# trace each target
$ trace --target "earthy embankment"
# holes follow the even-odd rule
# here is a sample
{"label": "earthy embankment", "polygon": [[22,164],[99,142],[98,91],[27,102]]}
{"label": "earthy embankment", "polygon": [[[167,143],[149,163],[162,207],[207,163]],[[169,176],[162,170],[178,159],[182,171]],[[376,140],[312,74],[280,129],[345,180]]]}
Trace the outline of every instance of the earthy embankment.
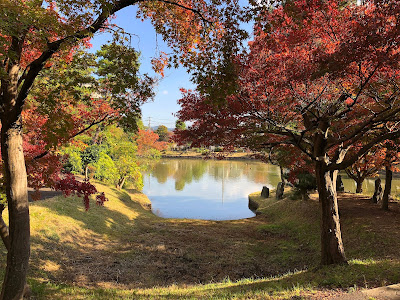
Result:
{"label": "earthy embankment", "polygon": [[[163,219],[153,215],[149,209],[149,202],[146,196],[134,190],[123,191],[97,184],[98,189],[105,192],[110,199],[103,208],[93,205],[86,213],[80,199],[59,197],[31,203],[32,229],[32,254],[29,280],[35,299],[202,299],[329,299],[362,288],[371,288],[400,282],[400,212],[398,204],[391,203],[392,211],[384,212],[363,197],[346,194],[341,195],[340,204],[344,242],[350,265],[318,268],[319,258],[319,216],[318,201],[312,200],[307,202],[288,200],[263,199],[256,194],[250,196],[258,203],[261,214],[254,218],[235,221],[214,221]],[[5,250],[1,247],[1,270],[5,264]]]}
{"label": "earthy embankment", "polygon": [[177,151],[167,151],[161,156],[164,158],[197,159],[214,159],[235,160],[253,160],[255,159],[253,154],[251,153],[242,153],[244,152],[236,153],[229,153],[215,152],[209,153],[205,155],[201,153],[193,151],[185,151],[181,152]]}

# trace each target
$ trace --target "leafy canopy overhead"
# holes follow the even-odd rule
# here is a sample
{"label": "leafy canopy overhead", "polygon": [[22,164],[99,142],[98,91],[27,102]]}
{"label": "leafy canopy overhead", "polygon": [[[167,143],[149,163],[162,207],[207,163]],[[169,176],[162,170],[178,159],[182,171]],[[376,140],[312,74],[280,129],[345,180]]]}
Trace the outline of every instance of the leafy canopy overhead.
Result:
{"label": "leafy canopy overhead", "polygon": [[[397,137],[400,133],[397,121],[400,117],[399,80],[399,27],[396,22],[400,6],[398,2],[390,1],[386,4],[372,1],[368,5],[358,6],[337,0],[324,1],[288,1],[286,5],[260,12],[258,21],[255,27],[255,39],[250,44],[250,50],[247,55],[237,57],[236,62],[239,73],[237,84],[240,88],[235,96],[227,97],[225,106],[214,106],[212,98],[201,92],[186,91],[180,102],[182,109],[178,114],[179,119],[193,122],[188,131],[181,133],[182,141],[192,141],[197,144],[246,145],[256,150],[260,150],[281,145],[294,145],[313,161],[320,160],[322,155],[331,169],[343,169],[349,166],[375,144],[383,140]],[[348,150],[345,161],[341,163],[337,159],[341,150]],[[315,141],[319,136],[324,140],[323,145]],[[348,151],[355,147],[358,151]]]}

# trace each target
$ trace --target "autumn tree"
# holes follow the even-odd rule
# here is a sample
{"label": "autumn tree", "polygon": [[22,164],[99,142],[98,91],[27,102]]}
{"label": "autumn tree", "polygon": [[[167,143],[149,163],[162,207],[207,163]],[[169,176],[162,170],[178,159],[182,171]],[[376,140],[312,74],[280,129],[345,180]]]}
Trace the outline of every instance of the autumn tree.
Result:
{"label": "autumn tree", "polygon": [[156,131],[155,132],[159,137],[159,141],[163,142],[167,142],[169,137],[168,136],[168,128],[164,125],[159,125]]}
{"label": "autumn tree", "polygon": [[[226,35],[223,24],[228,17],[232,20],[237,10],[237,3],[233,1],[210,1],[198,0],[188,3],[184,1],[139,1],[135,0],[81,1],[59,0],[55,1],[17,0],[5,0],[0,3],[0,58],[1,62],[0,77],[0,86],[1,151],[3,162],[3,172],[9,215],[9,230],[10,246],[7,256],[7,264],[1,296],[2,299],[21,299],[25,285],[30,251],[29,208],[27,194],[27,180],[22,143],[22,122],[21,115],[28,95],[40,72],[45,68],[52,68],[53,62],[68,55],[73,48],[81,44],[95,33],[107,29],[109,17],[122,9],[131,5],[138,6],[138,18],[149,18],[159,34],[161,34],[175,54],[169,57],[172,65],[181,63],[187,67],[193,66],[193,70],[201,73],[209,72],[218,67],[218,55],[214,54],[207,60],[202,59],[206,52],[212,53],[223,52],[223,42]],[[234,22],[230,21],[228,25],[233,26]]]}
{"label": "autumn tree", "polygon": [[142,157],[150,157],[159,155],[159,151],[166,149],[167,143],[159,141],[159,136],[154,132],[149,130],[139,129],[139,130],[136,136],[135,135],[135,140],[138,146],[138,155]]}
{"label": "autumn tree", "polygon": [[[352,179],[356,182],[356,193],[362,193],[362,186],[365,179],[369,177],[375,176],[378,172],[384,166],[385,156],[385,152],[379,144],[369,150],[366,154],[362,156],[352,165],[345,169],[346,174]],[[358,150],[355,146],[353,150]]]}
{"label": "autumn tree", "polygon": [[255,27],[255,39],[251,42],[248,55],[236,57],[239,71],[237,92],[218,105],[206,93],[186,92],[180,102],[182,108],[177,117],[183,121],[194,122],[187,130],[181,133],[181,140],[228,145],[246,144],[252,149],[282,145],[291,145],[303,152],[314,164],[322,215],[321,240],[321,264],[347,263],[341,234],[336,189],[336,173],[349,167],[373,147],[383,141],[397,138],[400,134],[399,124],[394,122],[400,118],[399,79],[399,27],[396,22],[400,9],[398,1],[372,1],[360,6],[338,0],[320,1],[297,1],[293,0],[261,12]]}

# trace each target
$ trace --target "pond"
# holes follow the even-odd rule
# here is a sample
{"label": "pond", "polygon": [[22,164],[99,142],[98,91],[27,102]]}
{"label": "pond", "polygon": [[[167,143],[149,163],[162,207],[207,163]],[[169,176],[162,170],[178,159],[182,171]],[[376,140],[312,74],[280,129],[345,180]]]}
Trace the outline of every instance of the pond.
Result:
{"label": "pond", "polygon": [[[256,215],[248,207],[248,194],[261,190],[263,185],[275,189],[280,179],[279,167],[272,165],[254,161],[207,160],[197,159],[161,159],[148,173],[144,174],[144,186],[143,191],[151,200],[153,213],[163,218],[180,218],[214,220],[232,220],[252,217]],[[356,183],[346,175],[342,174],[345,191],[355,193]],[[363,192],[372,196],[374,189],[374,178],[364,180]],[[400,195],[400,178],[394,178],[392,185],[392,196]],[[384,176],[381,175],[382,185],[384,185]]]}
{"label": "pond", "polygon": [[[363,183],[363,194],[370,195],[372,196],[374,192],[375,182],[375,181],[378,177],[377,175],[377,177],[369,178],[365,179]],[[341,173],[342,177],[342,179],[345,191],[355,193],[356,189],[356,185],[355,181],[348,177],[346,173]],[[396,174],[395,173],[392,182],[391,194],[394,198],[394,196],[398,197],[400,193],[400,178],[396,176]],[[383,190],[384,188],[385,182],[385,178],[384,174],[379,174],[379,178],[381,178],[381,183]]]}
{"label": "pond", "polygon": [[279,167],[255,161],[233,161],[190,159],[162,159],[156,163],[151,171],[144,175],[144,186],[143,191],[151,200],[153,213],[163,218],[180,218],[214,220],[232,220],[252,217],[256,215],[248,207],[248,194],[261,190],[263,185],[274,189],[280,180]]}

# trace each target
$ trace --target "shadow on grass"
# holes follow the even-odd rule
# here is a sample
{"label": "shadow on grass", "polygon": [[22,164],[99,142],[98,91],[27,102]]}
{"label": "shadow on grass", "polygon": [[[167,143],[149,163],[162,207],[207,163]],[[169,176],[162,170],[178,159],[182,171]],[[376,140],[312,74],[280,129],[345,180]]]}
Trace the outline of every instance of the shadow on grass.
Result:
{"label": "shadow on grass", "polygon": [[[131,287],[167,286],[174,283],[179,284],[204,283],[221,280],[227,276],[235,280],[246,277],[256,276],[260,277],[280,274],[289,270],[310,265],[310,249],[304,246],[298,247],[296,240],[286,241],[286,237],[265,236],[255,228],[264,222],[263,218],[225,222],[191,220],[161,219],[144,209],[139,202],[132,201],[128,193],[111,188],[109,192],[118,198],[119,211],[111,207],[93,207],[86,213],[79,198],[59,199],[37,202],[34,206],[46,208],[54,213],[50,226],[46,226],[32,236],[33,251],[32,260],[33,277],[42,278],[57,282],[79,282],[95,287],[107,282],[112,285],[121,284]],[[59,216],[73,219],[72,226],[65,232],[71,237],[65,237],[53,227]],[[129,218],[121,207],[135,213],[134,217]],[[60,227],[70,225],[61,223]],[[141,194],[136,192],[133,196]]]}
{"label": "shadow on grass", "polygon": [[[370,288],[384,284],[396,283],[400,274],[400,262],[390,262],[386,261],[370,262],[355,261],[348,265],[336,266],[328,266],[315,270],[295,272],[274,278],[258,279],[243,279],[237,282],[225,281],[213,284],[189,286],[185,289],[174,286],[166,288],[156,288],[144,290],[137,289],[133,290],[103,289],[87,289],[65,285],[46,284],[35,281],[31,282],[34,291],[40,295],[39,299],[49,297],[63,297],[72,295],[77,298],[94,299],[197,299],[205,298],[210,299],[247,299],[253,297],[263,299],[274,297],[281,299],[297,299],[296,294],[305,297],[321,292],[326,288],[341,288],[345,289],[364,288]],[[389,273],[385,271],[388,267],[392,268]],[[385,278],[384,282],[380,281],[383,274]]]}
{"label": "shadow on grass", "polygon": [[[197,283],[219,282],[228,276],[231,280],[266,277],[281,274],[295,269],[312,268],[319,263],[319,216],[318,203],[285,200],[280,202],[269,201],[275,205],[268,208],[265,204],[264,214],[248,220],[227,221],[223,222],[194,220],[161,219],[144,209],[139,201],[132,201],[129,193],[111,188],[107,191],[119,199],[118,206],[92,207],[88,212],[84,211],[81,199],[49,200],[34,204],[47,208],[58,216],[68,217],[76,221],[80,228],[87,229],[95,236],[91,236],[86,232],[74,232],[74,228],[68,231],[72,238],[63,243],[56,229],[44,228],[40,234],[33,236],[33,278],[40,278],[52,282],[45,286],[53,293],[84,295],[86,299],[97,299],[132,298],[133,291],[127,296],[127,288],[149,288],[155,286],[181,285]],[[350,258],[371,258],[365,261],[354,261],[348,266],[329,267],[292,274],[282,278],[259,280],[249,280],[233,284],[223,283],[210,286],[200,286],[196,289],[165,289],[135,290],[134,298],[165,297],[170,293],[172,298],[187,297],[197,298],[209,294],[230,299],[231,295],[278,292],[288,289],[306,289],[310,287],[335,287],[345,288],[354,286],[371,287],[400,281],[398,253],[392,261],[378,253],[388,244],[378,244],[378,250],[368,253],[361,246],[351,253]],[[364,225],[370,219],[360,219],[352,227],[354,216],[351,209],[354,205],[343,209],[345,246],[365,245],[371,237],[369,233],[363,235]],[[89,289],[58,285],[62,283],[74,283],[97,288]],[[397,236],[399,228],[394,226],[395,234],[387,231],[383,237]],[[104,285],[112,287],[121,287],[121,289],[98,289]],[[363,206],[356,208],[358,214],[362,215]],[[139,192],[130,191],[132,196],[140,196]],[[39,284],[37,294],[46,293],[39,291],[43,284]],[[398,242],[393,242],[392,248],[398,248]],[[369,229],[377,229],[371,222]]]}

